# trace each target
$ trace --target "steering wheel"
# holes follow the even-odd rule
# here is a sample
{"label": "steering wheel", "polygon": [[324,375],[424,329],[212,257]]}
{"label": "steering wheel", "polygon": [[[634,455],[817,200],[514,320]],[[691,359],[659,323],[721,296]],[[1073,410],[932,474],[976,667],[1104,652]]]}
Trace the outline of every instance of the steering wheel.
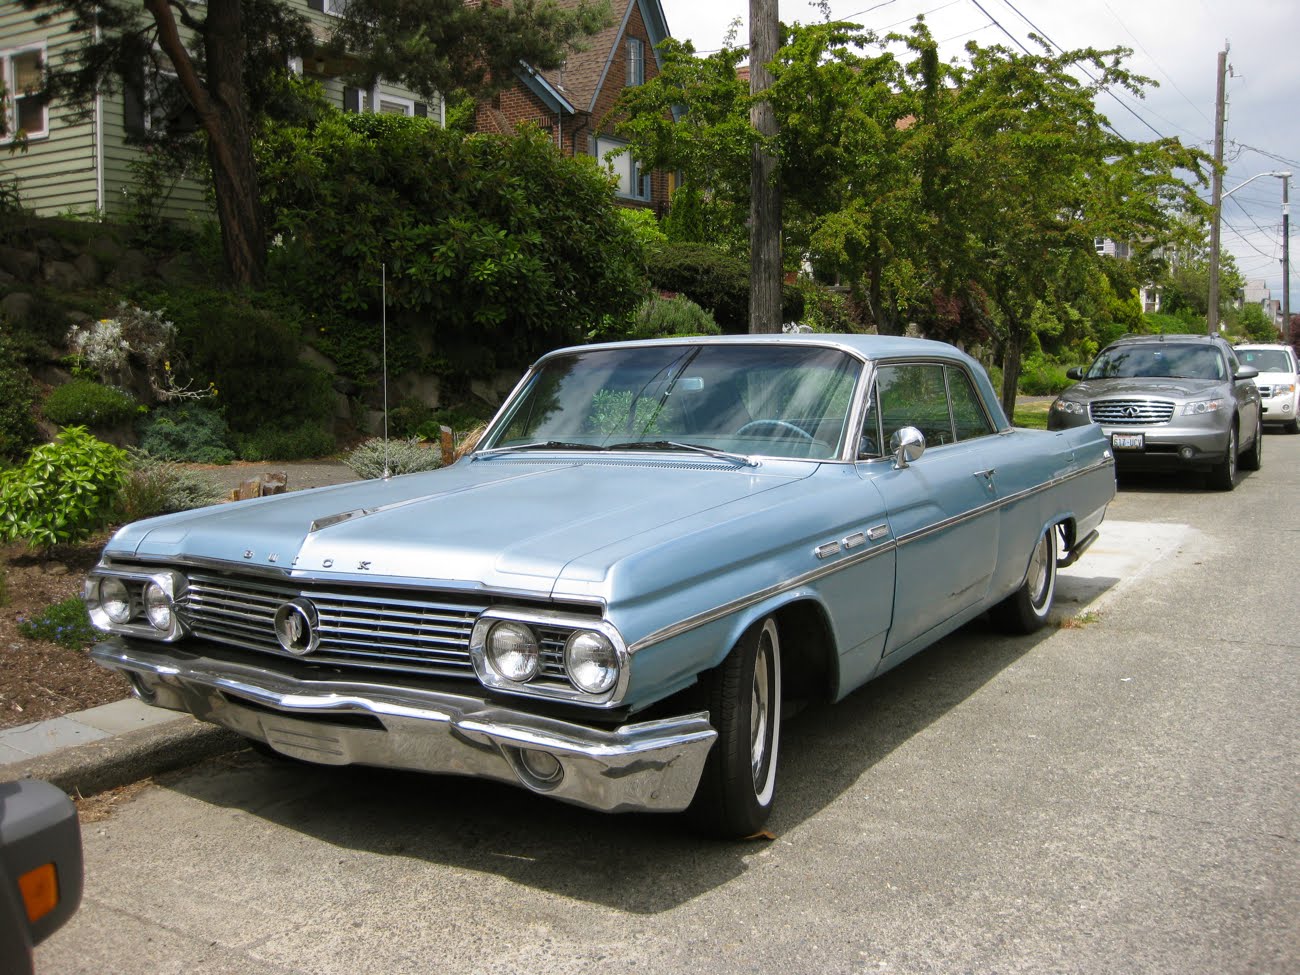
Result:
{"label": "steering wheel", "polygon": [[796,424],[784,420],[771,418],[757,418],[746,423],[736,431],[735,435],[739,437],[753,433],[756,428],[769,427],[781,433],[793,434],[802,439],[812,442],[814,437]]}

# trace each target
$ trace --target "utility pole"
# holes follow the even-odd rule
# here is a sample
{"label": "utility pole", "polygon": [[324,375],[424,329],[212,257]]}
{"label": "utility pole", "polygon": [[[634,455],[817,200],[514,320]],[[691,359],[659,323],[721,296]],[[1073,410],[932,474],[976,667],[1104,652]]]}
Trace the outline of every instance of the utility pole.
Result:
{"label": "utility pole", "polygon": [[1218,54],[1215,120],[1214,167],[1212,182],[1212,217],[1207,319],[1207,332],[1212,336],[1218,333],[1219,312],[1220,232],[1220,220],[1222,200],[1222,181],[1225,104],[1225,84],[1227,57],[1230,46],[1225,40],[1225,49]]}
{"label": "utility pole", "polygon": [[[782,266],[780,240],[781,232],[781,201],[775,179],[776,159],[765,147],[756,145],[751,152],[751,208],[750,219],[751,271],[749,313],[749,332],[754,333],[779,333],[781,329]],[[750,93],[757,98],[765,93],[772,83],[769,65],[776,57],[779,25],[777,0],[750,0],[749,9],[750,52]],[[771,103],[765,100],[756,100],[751,109],[751,124],[763,140],[771,140],[777,135],[777,125]]]}
{"label": "utility pole", "polygon": [[1290,171],[1282,174],[1283,183],[1282,204],[1282,310],[1283,314],[1282,331],[1282,342],[1289,344],[1291,340],[1290,329],[1290,295],[1289,262],[1289,185]]}

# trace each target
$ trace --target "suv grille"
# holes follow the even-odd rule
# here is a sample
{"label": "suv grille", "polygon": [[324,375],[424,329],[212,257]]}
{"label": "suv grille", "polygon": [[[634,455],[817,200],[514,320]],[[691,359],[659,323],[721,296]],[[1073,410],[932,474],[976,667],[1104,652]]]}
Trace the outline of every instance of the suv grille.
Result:
{"label": "suv grille", "polygon": [[1261,397],[1265,399],[1270,398],[1274,395],[1272,385],[1263,385],[1257,384],[1258,391]]}
{"label": "suv grille", "polygon": [[1166,423],[1173,417],[1174,405],[1171,401],[1157,400],[1107,400],[1090,403],[1090,418],[1095,422],[1110,425],[1146,425]]}

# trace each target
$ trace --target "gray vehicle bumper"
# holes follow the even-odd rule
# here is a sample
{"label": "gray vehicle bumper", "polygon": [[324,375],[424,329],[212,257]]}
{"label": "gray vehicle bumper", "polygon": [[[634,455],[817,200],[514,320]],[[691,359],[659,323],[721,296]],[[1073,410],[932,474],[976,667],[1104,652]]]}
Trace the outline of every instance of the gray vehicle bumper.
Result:
{"label": "gray vehicle bumper", "polygon": [[287,756],[310,762],[334,765],[356,764],[485,778],[523,787],[574,804],[602,811],[680,811],[690,805],[708,752],[717,736],[705,712],[602,729],[506,708],[479,696],[348,681],[301,681],[248,665],[204,657],[155,651],[114,639],[94,646],[91,656],[100,665],[127,675],[138,698],[155,706],[185,712],[263,743]]}
{"label": "gray vehicle bumper", "polygon": [[1103,432],[1109,439],[1114,435],[1143,434],[1144,449],[1136,450],[1113,447],[1115,462],[1122,467],[1210,467],[1224,460],[1228,443],[1229,431],[1226,425],[1220,429],[1209,429],[1203,423],[1128,427],[1102,425]]}

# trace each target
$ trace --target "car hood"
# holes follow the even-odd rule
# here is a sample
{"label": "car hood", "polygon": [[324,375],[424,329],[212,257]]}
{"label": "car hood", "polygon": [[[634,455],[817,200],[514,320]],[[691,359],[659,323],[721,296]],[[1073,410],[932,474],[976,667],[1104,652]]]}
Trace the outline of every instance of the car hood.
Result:
{"label": "car hood", "polygon": [[1296,374],[1285,372],[1260,372],[1255,381],[1257,384],[1270,386],[1280,384],[1294,384],[1297,380]]}
{"label": "car hood", "polygon": [[1095,399],[1132,396],[1183,399],[1207,393],[1225,384],[1218,380],[1159,378],[1108,378],[1085,380],[1070,388],[1067,392],[1071,398],[1091,400]]}
{"label": "car hood", "polygon": [[601,577],[620,556],[659,544],[684,518],[711,524],[728,517],[722,510],[809,476],[818,465],[805,462],[766,462],[762,468],[738,468],[724,462],[615,462],[510,460],[498,458],[475,462],[465,460],[441,471],[350,484],[225,505],[138,522],[121,529],[105,549],[108,557],[257,567],[315,579],[411,581],[448,588],[483,589],[550,596],[565,566],[579,559],[583,578]]}

